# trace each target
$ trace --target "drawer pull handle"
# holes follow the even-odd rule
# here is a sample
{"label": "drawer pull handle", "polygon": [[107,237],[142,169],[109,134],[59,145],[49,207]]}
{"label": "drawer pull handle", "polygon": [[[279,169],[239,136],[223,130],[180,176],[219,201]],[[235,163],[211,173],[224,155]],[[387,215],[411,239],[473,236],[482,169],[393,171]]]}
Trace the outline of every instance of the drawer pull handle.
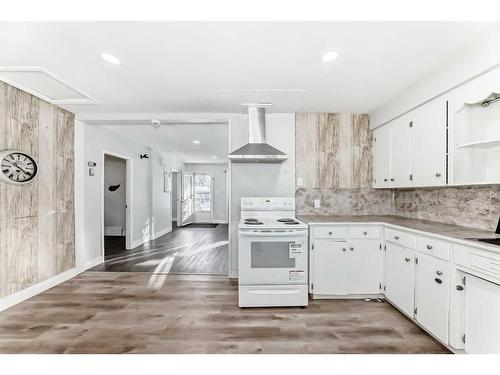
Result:
{"label": "drawer pull handle", "polygon": [[387,182],[389,180],[386,178],[384,178],[384,182]]}
{"label": "drawer pull handle", "polygon": [[332,231],[329,231],[328,234],[331,235],[333,234]]}
{"label": "drawer pull handle", "polygon": [[440,177],[441,175],[442,174],[438,172],[436,173],[435,174],[436,177]]}
{"label": "drawer pull handle", "polygon": [[346,248],[342,248],[342,250],[344,253],[347,249]]}
{"label": "drawer pull handle", "polygon": [[442,284],[442,280],[439,278],[435,278],[435,282],[439,284]]}
{"label": "drawer pull handle", "polygon": [[441,271],[436,271],[436,274],[439,276],[443,274],[443,272]]}
{"label": "drawer pull handle", "polygon": [[427,245],[427,247],[426,245],[427,249],[431,250],[433,247],[432,245]]}
{"label": "drawer pull handle", "polygon": [[393,178],[391,178],[390,181],[395,181],[395,179]]}
{"label": "drawer pull handle", "polygon": [[350,250],[353,251],[355,249],[352,247],[350,247]]}
{"label": "drawer pull handle", "polygon": [[366,231],[364,231],[363,234],[366,235],[369,233]]}
{"label": "drawer pull handle", "polygon": [[394,239],[398,240],[400,237],[396,235],[395,234]]}
{"label": "drawer pull handle", "polygon": [[457,285],[456,288],[457,291],[463,291],[464,290],[463,286],[459,285]]}
{"label": "drawer pull handle", "polygon": [[412,260],[410,258],[406,257],[405,260],[406,262],[410,262]]}

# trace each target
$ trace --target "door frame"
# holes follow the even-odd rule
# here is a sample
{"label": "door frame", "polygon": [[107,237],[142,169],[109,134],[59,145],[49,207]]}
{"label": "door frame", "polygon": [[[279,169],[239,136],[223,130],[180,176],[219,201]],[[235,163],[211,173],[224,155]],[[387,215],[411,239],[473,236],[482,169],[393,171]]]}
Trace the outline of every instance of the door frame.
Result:
{"label": "door frame", "polygon": [[100,201],[101,209],[101,252],[102,262],[104,262],[105,253],[104,242],[105,233],[104,212],[104,191],[105,161],[106,155],[116,157],[124,160],[126,164],[126,174],[125,178],[126,182],[126,202],[125,233],[126,241],[125,248],[128,250],[133,248],[132,233],[133,233],[132,229],[133,207],[131,198],[133,190],[132,184],[133,178],[133,167],[132,158],[127,156],[103,149],[101,160],[102,166],[101,181],[100,185],[101,189],[101,203]]}
{"label": "door frame", "polygon": [[[183,170],[171,168],[172,177],[175,173],[176,178],[175,182],[176,186],[175,185],[176,193],[175,199],[176,219],[176,226],[179,227],[179,223],[181,218],[181,205],[179,197],[179,194],[182,194],[181,190],[182,186],[182,181],[180,180],[182,177],[182,171]],[[170,195],[171,205],[175,204],[174,203],[173,201],[172,190],[171,192],[171,197]],[[173,185],[172,188],[173,190]]]}

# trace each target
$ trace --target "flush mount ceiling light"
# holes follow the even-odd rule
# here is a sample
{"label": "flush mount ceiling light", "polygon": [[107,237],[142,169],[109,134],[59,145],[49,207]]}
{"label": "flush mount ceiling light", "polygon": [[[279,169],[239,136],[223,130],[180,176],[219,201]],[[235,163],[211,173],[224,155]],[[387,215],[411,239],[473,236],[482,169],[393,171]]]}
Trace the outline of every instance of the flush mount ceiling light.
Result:
{"label": "flush mount ceiling light", "polygon": [[198,140],[193,140],[192,143],[196,145],[200,144],[201,142]]}
{"label": "flush mount ceiling light", "polygon": [[108,53],[101,53],[101,58],[106,62],[110,64],[117,65],[121,64],[120,63],[120,60],[115,56]]}
{"label": "flush mount ceiling light", "polygon": [[212,159],[216,159],[218,157],[214,155],[215,156],[211,156]]}
{"label": "flush mount ceiling light", "polygon": [[331,62],[337,59],[339,55],[338,51],[332,50],[331,50],[323,53],[322,57],[322,61],[325,62]]}

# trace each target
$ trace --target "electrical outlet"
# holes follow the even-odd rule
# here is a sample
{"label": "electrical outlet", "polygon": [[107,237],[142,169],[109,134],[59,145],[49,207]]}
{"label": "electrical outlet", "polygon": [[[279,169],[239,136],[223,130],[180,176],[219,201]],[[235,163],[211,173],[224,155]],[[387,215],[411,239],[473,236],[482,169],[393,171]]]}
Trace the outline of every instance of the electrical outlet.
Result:
{"label": "electrical outlet", "polygon": [[321,206],[320,200],[319,199],[315,199],[314,202],[314,208],[320,208]]}

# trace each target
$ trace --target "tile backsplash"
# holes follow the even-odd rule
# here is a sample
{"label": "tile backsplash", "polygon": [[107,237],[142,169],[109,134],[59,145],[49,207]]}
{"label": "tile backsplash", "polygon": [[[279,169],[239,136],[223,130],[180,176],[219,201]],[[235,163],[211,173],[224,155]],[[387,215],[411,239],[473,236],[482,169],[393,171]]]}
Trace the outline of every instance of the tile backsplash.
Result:
{"label": "tile backsplash", "polygon": [[[495,230],[500,214],[500,185],[491,185],[487,186],[472,186],[402,189],[319,189],[301,188],[296,190],[297,215],[393,215],[459,225],[488,230]],[[314,208],[314,199],[321,199],[321,208]]]}
{"label": "tile backsplash", "polygon": [[469,186],[432,188],[400,189],[394,190],[393,201],[393,214],[400,216],[421,219],[466,226],[480,229],[495,230],[500,214],[500,185],[491,185],[487,186]]}

